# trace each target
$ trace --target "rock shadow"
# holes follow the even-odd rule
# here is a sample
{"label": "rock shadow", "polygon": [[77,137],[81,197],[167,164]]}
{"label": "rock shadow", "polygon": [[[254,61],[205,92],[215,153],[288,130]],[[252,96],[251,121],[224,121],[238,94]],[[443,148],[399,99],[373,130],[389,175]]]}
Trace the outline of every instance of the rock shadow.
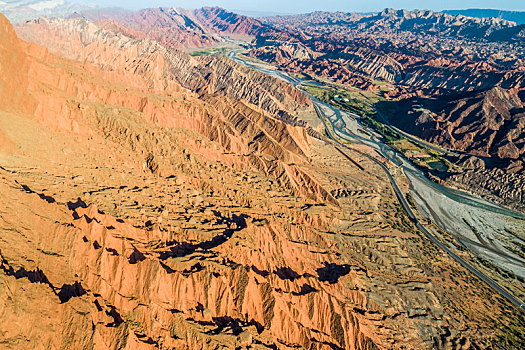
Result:
{"label": "rock shadow", "polygon": [[184,257],[193,253],[197,250],[200,249],[207,251],[217,247],[225,243],[232,237],[234,233],[247,227],[246,220],[248,216],[244,214],[238,215],[233,215],[231,219],[222,218],[224,223],[231,224],[235,224],[236,228],[232,229],[227,229],[221,234],[214,237],[210,240],[195,244],[194,243],[182,242],[170,247],[169,250],[161,252],[159,258],[161,260],[165,260],[169,258],[175,258]]}
{"label": "rock shadow", "polygon": [[65,284],[61,287],[59,292],[57,294],[61,302],[61,303],[65,303],[69,301],[70,299],[75,297],[79,297],[86,294],[87,293],[86,291],[78,281],[74,282],[76,283],[70,284]]}
{"label": "rock shadow", "polygon": [[289,267],[281,267],[276,270],[275,273],[280,279],[293,281],[301,277],[302,276]]}
{"label": "rock shadow", "polygon": [[37,193],[37,192],[32,190],[26,185],[21,185],[22,187],[27,193],[36,194],[42,199],[51,204],[56,203],[56,201],[53,197],[49,196],[47,196],[41,193]]}
{"label": "rock shadow", "polygon": [[341,265],[333,263],[325,263],[324,267],[317,269],[318,277],[319,281],[323,282],[327,282],[331,284],[337,283],[340,277],[347,275],[351,270],[350,265],[345,264]]}
{"label": "rock shadow", "polygon": [[317,291],[318,290],[308,284],[306,284],[306,283],[302,285],[300,291],[298,292],[292,292],[292,295],[299,296],[303,296]]}
{"label": "rock shadow", "polygon": [[128,258],[130,264],[136,264],[139,262],[146,260],[146,256],[136,248],[134,246],[134,250],[133,253],[129,256],[129,260]]}
{"label": "rock shadow", "polygon": [[0,271],[3,271],[7,276],[11,276],[17,279],[25,278],[31,283],[46,284],[59,299],[61,303],[66,303],[72,298],[81,296],[86,294],[85,290],[78,281],[77,281],[72,284],[65,284],[60,288],[55,287],[49,280],[43,271],[38,267],[34,270],[26,270],[23,266],[16,270],[15,270],[3,256],[0,251]]}

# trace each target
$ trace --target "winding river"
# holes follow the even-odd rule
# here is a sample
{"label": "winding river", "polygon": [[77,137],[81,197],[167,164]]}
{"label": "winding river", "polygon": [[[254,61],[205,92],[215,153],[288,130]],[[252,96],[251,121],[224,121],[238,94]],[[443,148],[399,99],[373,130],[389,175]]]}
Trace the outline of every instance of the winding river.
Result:
{"label": "winding river", "polygon": [[[298,86],[303,82],[286,74],[263,65],[246,61],[236,56],[236,52],[232,50],[229,57],[242,64],[290,83],[303,91],[312,99],[314,106],[330,137],[342,147],[346,147],[341,141],[367,145],[396,166],[406,175],[410,185],[410,194],[415,201],[420,214],[454,237],[458,243],[475,255],[505,270],[525,279],[525,260],[508,246],[519,247],[519,243],[525,247],[525,215],[521,213],[490,202],[479,197],[435,183],[402,154],[385,144],[381,136],[361,124],[359,116],[340,110],[313,97]],[[381,162],[368,154],[363,154],[380,165],[387,174],[401,203],[423,233],[465,267],[475,274],[521,309],[525,309],[523,303],[457,255],[420,224],[399,189],[388,168]]]}

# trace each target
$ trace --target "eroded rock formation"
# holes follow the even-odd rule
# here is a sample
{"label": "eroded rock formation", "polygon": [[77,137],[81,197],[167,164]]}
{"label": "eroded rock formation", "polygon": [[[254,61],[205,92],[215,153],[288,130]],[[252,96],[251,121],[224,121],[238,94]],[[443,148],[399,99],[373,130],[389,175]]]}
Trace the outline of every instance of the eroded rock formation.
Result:
{"label": "eroded rock formation", "polygon": [[107,9],[81,11],[82,16],[94,21],[107,29],[122,33],[135,39],[151,38],[168,47],[180,49],[209,46],[224,41],[218,34],[224,34],[238,36],[253,37],[264,31],[267,26],[254,19],[236,14],[217,7],[205,7],[200,9],[192,10],[169,8],[150,8],[136,12]]}
{"label": "eroded rock formation", "polygon": [[498,296],[420,238],[411,223],[404,218],[390,184],[377,165],[359,153],[348,151],[360,166],[347,162],[329,143],[310,137],[308,127],[294,120],[295,108],[309,109],[309,101],[293,87],[246,70],[227,60],[193,59],[149,39],[137,40],[103,29],[82,19],[37,21],[18,28],[22,36],[36,40],[68,58],[56,56],[43,47],[19,41],[9,23],[0,15],[0,82],[0,270],[0,342],[8,348],[161,349],[279,348],[286,349],[467,348],[509,344],[522,338],[523,319]]}

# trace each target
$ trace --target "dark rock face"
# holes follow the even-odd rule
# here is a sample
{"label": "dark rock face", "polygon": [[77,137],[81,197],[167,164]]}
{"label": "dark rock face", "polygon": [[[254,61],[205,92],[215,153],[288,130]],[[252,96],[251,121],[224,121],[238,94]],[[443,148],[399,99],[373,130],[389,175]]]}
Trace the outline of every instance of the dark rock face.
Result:
{"label": "dark rock face", "polygon": [[420,136],[427,140],[444,146],[451,149],[509,161],[522,158],[525,153],[525,106],[516,90],[507,90],[497,87],[482,92],[465,94],[446,98],[433,99],[425,98],[415,98],[395,103],[399,108],[400,113],[391,121],[397,126],[409,132]]}
{"label": "dark rock face", "polygon": [[525,184],[525,170],[523,162],[525,155],[525,94],[523,90],[505,89],[495,87],[486,91],[444,97],[432,98],[417,97],[389,103],[398,107],[396,113],[392,113],[391,122],[400,128],[433,143],[441,145],[449,149],[466,153],[457,159],[449,159],[463,169],[451,173],[447,180],[452,184],[484,196],[496,202],[523,210],[525,206],[525,198],[523,191]]}
{"label": "dark rock face", "polygon": [[[486,169],[480,168],[467,170],[460,173],[452,174],[446,181],[461,188],[465,188],[489,199],[494,202],[507,205],[521,211],[525,210],[525,175],[512,172],[512,167],[505,169]],[[519,168],[523,170],[523,164],[520,160]]]}

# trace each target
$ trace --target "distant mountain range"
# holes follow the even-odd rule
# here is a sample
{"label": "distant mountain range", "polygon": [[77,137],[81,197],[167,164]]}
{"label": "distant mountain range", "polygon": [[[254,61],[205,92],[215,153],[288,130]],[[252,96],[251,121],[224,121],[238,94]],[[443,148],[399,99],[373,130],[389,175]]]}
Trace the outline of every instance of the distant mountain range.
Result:
{"label": "distant mountain range", "polygon": [[508,11],[493,9],[467,9],[463,10],[445,10],[441,12],[453,15],[460,15],[472,17],[482,18],[486,18],[493,17],[515,22],[519,25],[521,24],[525,24],[525,11]]}
{"label": "distant mountain range", "polygon": [[96,9],[85,11],[75,14],[75,16],[81,16],[91,21],[97,21],[99,25],[114,32],[118,32],[135,39],[141,39],[148,38],[153,39],[168,47],[181,49],[186,48],[212,46],[218,42],[223,41],[221,34],[248,36],[254,37],[262,32],[268,30],[267,26],[255,19],[233,13],[217,7],[207,7],[195,10],[168,8],[156,8],[144,9],[137,12],[115,9]]}
{"label": "distant mountain range", "polygon": [[[313,34],[323,33],[324,35],[332,36],[343,32],[347,34],[346,39],[360,35],[365,31],[374,37],[388,35],[396,36],[398,32],[410,33],[414,38],[424,36],[447,37],[453,40],[460,38],[492,41],[494,36],[505,41],[522,40],[521,27],[510,21],[497,18],[481,18],[452,15],[446,13],[427,10],[416,10],[410,11],[387,8],[381,12],[366,16],[358,13],[330,12],[319,11],[311,13],[291,16],[269,17],[261,19],[264,23],[289,33],[296,33],[305,30],[315,32],[307,34],[302,38],[306,40]],[[501,30],[505,30],[506,36],[498,35]]]}
{"label": "distant mountain range", "polygon": [[76,12],[89,9],[90,7],[62,0],[46,0],[42,1],[34,0],[10,0],[2,1],[0,0],[0,12],[4,14],[12,23],[19,23],[28,20],[38,18],[41,16],[54,17],[66,17]]}

